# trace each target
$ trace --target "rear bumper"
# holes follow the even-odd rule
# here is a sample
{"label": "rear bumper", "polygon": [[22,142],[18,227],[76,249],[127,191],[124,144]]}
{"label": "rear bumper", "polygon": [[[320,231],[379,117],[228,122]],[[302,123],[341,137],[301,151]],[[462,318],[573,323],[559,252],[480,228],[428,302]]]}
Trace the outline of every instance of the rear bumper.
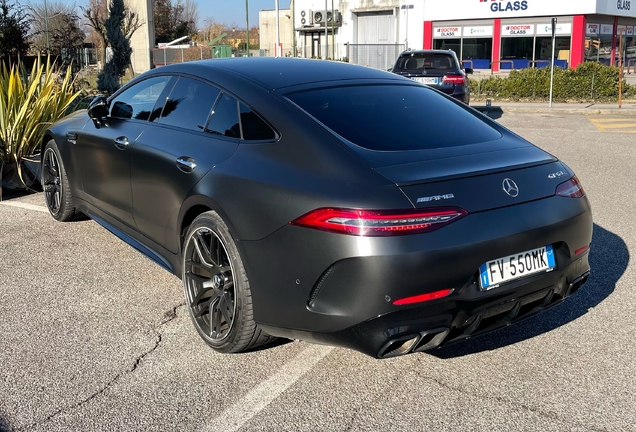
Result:
{"label": "rear bumper", "polygon": [[350,348],[378,358],[386,358],[416,352],[421,352],[482,335],[500,328],[508,326],[534,315],[559,303],[582,287],[590,275],[587,254],[573,263],[560,275],[536,278],[521,285],[486,298],[476,299],[471,294],[475,287],[467,287],[449,299],[390,313],[367,321],[337,332],[329,333],[308,332],[264,326],[264,330],[273,335]]}
{"label": "rear bumper", "polygon": [[[520,319],[536,308],[545,308],[566,297],[571,283],[589,271],[587,253],[576,257],[573,252],[591,243],[592,217],[587,199],[551,198],[470,215],[439,230],[427,234],[397,237],[369,238],[333,234],[294,226],[287,226],[261,241],[240,243],[253,295],[255,320],[270,334],[349,347],[376,356],[388,340],[439,328],[449,329],[444,342],[460,339],[460,335],[472,335],[489,330],[489,317],[505,314],[510,322]],[[549,244],[554,247],[557,263],[557,270],[514,281],[487,292],[478,288],[477,273],[480,265],[490,260]],[[393,300],[440,290],[453,287],[453,293],[446,298],[410,306],[394,306]],[[478,315],[483,322],[467,333],[466,329]]]}

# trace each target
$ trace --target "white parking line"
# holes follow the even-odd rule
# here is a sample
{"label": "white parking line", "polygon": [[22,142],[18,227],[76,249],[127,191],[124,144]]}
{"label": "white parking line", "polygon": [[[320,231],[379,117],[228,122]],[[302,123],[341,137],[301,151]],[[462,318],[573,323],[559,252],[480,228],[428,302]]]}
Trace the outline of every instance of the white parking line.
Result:
{"label": "white parking line", "polygon": [[203,431],[214,431],[233,432],[237,431],[247,422],[278,397],[332,351],[334,347],[329,347],[317,345],[312,345],[303,351],[295,358],[281,367],[279,371],[261,383],[233,405],[227,409],[204,428]]}
{"label": "white parking line", "polygon": [[26,203],[18,202],[2,201],[4,202],[0,202],[0,205],[2,205],[20,208],[36,211],[47,213],[49,213],[49,210],[44,206],[30,204]]}

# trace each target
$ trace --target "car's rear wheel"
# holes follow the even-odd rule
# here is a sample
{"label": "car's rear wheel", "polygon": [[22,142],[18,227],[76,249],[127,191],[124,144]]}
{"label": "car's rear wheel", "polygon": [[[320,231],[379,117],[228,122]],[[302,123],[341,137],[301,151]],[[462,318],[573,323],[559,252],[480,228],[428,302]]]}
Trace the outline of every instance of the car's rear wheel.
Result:
{"label": "car's rear wheel", "polygon": [[84,216],[74,207],[73,197],[64,165],[63,165],[59,150],[54,140],[50,140],[46,145],[42,157],[41,183],[44,191],[46,205],[51,215],[57,220],[63,222],[79,219]]}
{"label": "car's rear wheel", "polygon": [[196,218],[188,230],[185,239],[183,253],[183,281],[186,305],[196,330],[205,342],[218,352],[227,353],[235,353],[250,349],[270,342],[275,339],[263,332],[254,321],[250,287],[239,252],[226,225],[216,212],[211,211],[202,214]]}

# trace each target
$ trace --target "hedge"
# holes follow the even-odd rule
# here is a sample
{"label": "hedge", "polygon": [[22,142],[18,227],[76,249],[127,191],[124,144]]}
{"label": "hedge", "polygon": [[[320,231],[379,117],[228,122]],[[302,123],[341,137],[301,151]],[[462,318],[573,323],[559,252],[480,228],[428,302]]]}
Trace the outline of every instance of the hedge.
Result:
{"label": "hedge", "polygon": [[[586,62],[581,64],[575,69],[565,69],[555,68],[554,77],[553,100],[563,102],[616,101],[618,97],[618,68],[609,66],[594,62]],[[507,78],[491,77],[479,81],[471,79],[473,97],[480,98],[490,98],[502,100],[545,100],[549,99],[550,68],[531,68],[512,71]],[[627,99],[636,98],[636,86],[628,85],[623,79],[623,96]]]}

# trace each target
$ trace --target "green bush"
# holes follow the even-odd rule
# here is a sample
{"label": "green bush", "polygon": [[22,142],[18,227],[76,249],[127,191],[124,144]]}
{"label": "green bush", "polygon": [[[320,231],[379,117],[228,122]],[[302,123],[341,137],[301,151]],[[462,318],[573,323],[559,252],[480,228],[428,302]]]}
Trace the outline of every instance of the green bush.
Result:
{"label": "green bush", "polygon": [[[593,62],[586,62],[581,64],[575,69],[565,69],[555,68],[554,75],[553,100],[564,102],[615,101],[618,97],[618,79],[619,71],[617,67],[612,67]],[[507,78],[492,77],[479,81],[471,80],[473,96],[507,100],[545,100],[549,99],[550,68],[512,70]],[[636,86],[630,86],[623,81],[623,92],[625,97],[636,97]]]}

